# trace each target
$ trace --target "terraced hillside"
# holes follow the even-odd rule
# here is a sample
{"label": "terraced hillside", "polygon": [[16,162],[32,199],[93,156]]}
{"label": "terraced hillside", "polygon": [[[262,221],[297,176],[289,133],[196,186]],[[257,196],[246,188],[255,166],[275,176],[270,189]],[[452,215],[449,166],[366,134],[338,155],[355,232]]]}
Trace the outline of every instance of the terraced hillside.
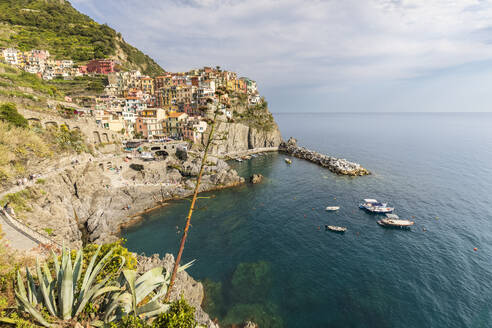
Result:
{"label": "terraced hillside", "polygon": [[130,69],[138,69],[143,73],[149,75],[157,75],[165,71],[156,62],[139,50],[125,42],[121,35],[107,25],[98,23],[74,9],[68,1],[62,0],[0,0],[0,47],[7,47],[12,46],[24,51],[35,49],[46,49],[57,58],[64,59],[70,58],[77,62],[84,62],[92,59],[111,58],[121,61],[123,68]]}

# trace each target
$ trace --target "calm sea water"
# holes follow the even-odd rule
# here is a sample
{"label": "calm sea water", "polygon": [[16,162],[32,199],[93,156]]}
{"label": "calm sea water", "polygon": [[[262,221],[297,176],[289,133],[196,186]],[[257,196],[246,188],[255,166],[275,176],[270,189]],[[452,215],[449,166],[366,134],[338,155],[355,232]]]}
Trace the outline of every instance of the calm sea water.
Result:
{"label": "calm sea water", "polygon": [[[290,166],[285,163],[283,155],[273,154],[241,163],[231,163],[244,176],[259,172],[266,177],[265,182],[207,194],[216,198],[200,200],[185,249],[184,260],[198,259],[189,271],[192,276],[207,282],[207,310],[227,324],[250,318],[268,327],[492,327],[492,114],[275,114],[284,138],[296,136],[300,144],[321,152],[355,161],[372,171],[374,175],[355,178],[336,176],[327,170],[296,158]],[[179,231],[185,218],[189,201],[178,201],[146,216],[143,222],[124,233],[131,250],[149,254],[171,252],[176,254],[180,237]],[[402,218],[414,217],[415,226],[409,231],[382,228],[376,224],[377,217],[357,209],[362,198],[376,198],[390,203]],[[344,225],[349,229],[344,235],[323,231],[324,224]],[[336,214],[323,211],[329,205],[342,206]]]}

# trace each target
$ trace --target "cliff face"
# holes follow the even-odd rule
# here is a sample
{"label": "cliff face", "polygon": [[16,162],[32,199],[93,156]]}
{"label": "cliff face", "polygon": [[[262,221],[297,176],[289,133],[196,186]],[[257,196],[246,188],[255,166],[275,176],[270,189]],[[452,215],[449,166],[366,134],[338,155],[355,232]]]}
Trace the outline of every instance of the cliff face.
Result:
{"label": "cliff face", "polygon": [[242,123],[220,123],[216,130],[216,134],[217,138],[224,138],[215,144],[211,150],[211,154],[224,156],[224,155],[237,152],[246,151],[252,149],[272,147],[278,147],[282,141],[280,132],[276,124],[274,128],[270,130],[263,130],[246,125]]}
{"label": "cliff face", "polygon": [[[166,161],[150,162],[137,162],[145,167],[142,171],[136,171],[130,168],[128,163],[117,157],[75,165],[45,180],[43,184],[32,187],[29,212],[18,214],[30,227],[45,235],[48,230],[53,240],[79,247],[83,239],[93,242],[102,243],[114,241],[121,225],[128,224],[135,220],[134,216],[146,210],[160,205],[169,199],[188,196],[192,193],[195,186],[195,177],[199,170],[200,160],[199,156],[182,161],[170,156]],[[202,181],[200,191],[218,189],[239,184],[245,181],[222,160],[210,157]]]}

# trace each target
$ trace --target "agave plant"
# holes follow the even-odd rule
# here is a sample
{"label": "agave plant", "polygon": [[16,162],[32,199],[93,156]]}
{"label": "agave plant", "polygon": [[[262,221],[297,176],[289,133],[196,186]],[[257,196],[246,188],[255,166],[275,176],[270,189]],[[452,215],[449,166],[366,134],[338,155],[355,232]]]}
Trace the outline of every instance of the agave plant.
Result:
{"label": "agave plant", "polygon": [[[57,255],[53,252],[54,272],[53,276],[47,264],[40,265],[39,261],[36,262],[37,279],[37,283],[28,269],[26,267],[27,291],[22,277],[19,271],[17,271],[17,283],[15,286],[15,296],[21,310],[24,310],[30,314],[41,324],[46,327],[51,326],[36,308],[38,304],[44,306],[50,314],[63,320],[68,320],[74,318],[83,310],[87,303],[106,293],[117,291],[120,287],[107,284],[110,277],[105,278],[100,282],[95,284],[96,278],[110,258],[114,250],[110,250],[97,264],[96,259],[99,254],[101,246],[99,247],[88,265],[82,279],[83,257],[83,252],[79,249],[72,266],[71,254],[70,250],[63,248],[60,263]],[[121,257],[122,261],[120,269],[124,264],[125,259]]]}
{"label": "agave plant", "polygon": [[[107,305],[103,317],[104,323],[108,323],[115,320],[118,320],[127,315],[133,315],[145,320],[158,315],[169,310],[170,304],[164,303],[160,300],[166,293],[170,282],[171,272],[165,272],[164,267],[157,267],[148,271],[137,278],[137,272],[132,270],[124,270],[117,281],[117,285],[120,291],[111,293],[106,296]],[[192,265],[193,261],[179,267],[178,271],[183,271]]]}

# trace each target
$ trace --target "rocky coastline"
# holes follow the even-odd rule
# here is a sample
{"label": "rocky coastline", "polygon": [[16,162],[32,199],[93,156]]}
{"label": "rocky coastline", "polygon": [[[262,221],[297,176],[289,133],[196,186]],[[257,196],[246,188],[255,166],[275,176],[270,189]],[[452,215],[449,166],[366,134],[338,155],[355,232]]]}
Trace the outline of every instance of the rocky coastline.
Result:
{"label": "rocky coastline", "polygon": [[[27,188],[29,197],[29,204],[25,211],[17,213],[17,218],[33,229],[42,234],[49,232],[49,238],[59,243],[74,247],[80,247],[83,241],[101,244],[116,241],[119,237],[120,229],[137,223],[141,214],[164,205],[170,200],[188,197],[193,193],[201,161],[201,154],[191,155],[184,161],[172,156],[160,161],[145,162],[135,158],[128,163],[122,155],[102,159],[92,158],[84,163],[70,166],[43,180],[42,184],[35,184]],[[223,160],[212,156],[208,159],[200,187],[200,192],[217,190],[241,185],[245,180]],[[130,164],[141,164],[144,169],[140,171],[132,169]]]}
{"label": "rocky coastline", "polygon": [[291,156],[309,161],[329,169],[332,172],[340,175],[357,176],[362,176],[372,174],[368,170],[364,168],[359,164],[348,161],[345,159],[341,159],[322,154],[308,149],[304,147],[297,146],[297,140],[291,137],[287,142],[283,141],[279,147],[279,151]]}

